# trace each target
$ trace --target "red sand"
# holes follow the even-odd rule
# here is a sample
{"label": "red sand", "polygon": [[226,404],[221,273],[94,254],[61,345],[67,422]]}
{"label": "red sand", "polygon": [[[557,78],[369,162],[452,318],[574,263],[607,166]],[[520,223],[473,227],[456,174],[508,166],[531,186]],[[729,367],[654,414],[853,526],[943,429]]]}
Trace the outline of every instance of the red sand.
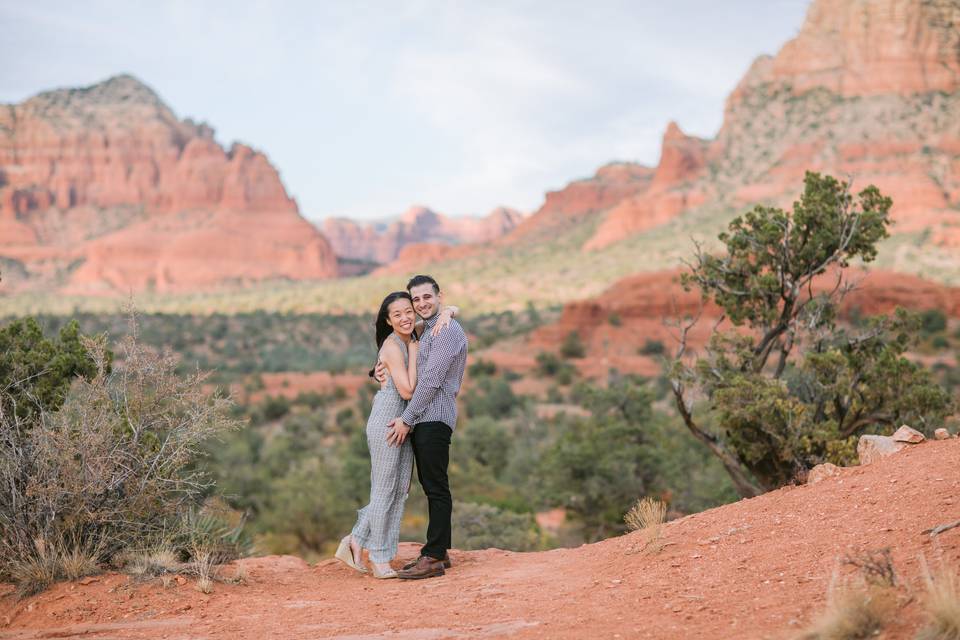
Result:
{"label": "red sand", "polygon": [[[0,599],[0,638],[210,638],[237,639],[334,637],[341,640],[383,637],[410,640],[450,638],[791,638],[823,608],[832,574],[853,572],[839,561],[846,554],[891,547],[905,595],[917,596],[903,605],[882,638],[911,638],[922,623],[919,553],[960,570],[960,527],[932,539],[921,531],[960,517],[960,440],[924,443],[870,466],[850,468],[813,486],[791,487],[671,522],[664,527],[665,548],[657,555],[637,551],[638,533],[576,548],[537,553],[514,553],[496,550],[452,552],[454,567],[445,577],[417,582],[381,581],[355,573],[331,559],[312,567],[290,556],[243,559],[249,578],[247,586],[216,583],[213,593],[205,596],[194,588],[194,580],[164,588],[159,580],[137,584],[125,575],[109,574],[76,583],[59,584],[43,594],[18,602],[10,595]],[[415,546],[403,544],[400,556],[405,559],[415,555]],[[226,566],[222,571],[228,577],[236,569]]]}

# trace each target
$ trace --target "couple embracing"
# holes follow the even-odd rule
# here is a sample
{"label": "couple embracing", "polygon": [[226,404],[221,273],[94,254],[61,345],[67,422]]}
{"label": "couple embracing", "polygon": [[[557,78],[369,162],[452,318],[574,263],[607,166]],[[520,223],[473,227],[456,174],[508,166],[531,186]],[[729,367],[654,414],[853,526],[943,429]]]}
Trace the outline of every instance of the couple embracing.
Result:
{"label": "couple embracing", "polygon": [[[368,549],[372,573],[375,578],[421,579],[444,575],[445,568],[450,568],[452,499],[448,478],[449,446],[457,418],[456,398],[461,385],[467,357],[467,337],[455,319],[456,307],[443,307],[440,287],[431,276],[419,275],[410,280],[405,291],[391,293],[382,302],[376,321],[376,340],[379,351],[375,377],[383,384],[374,397],[366,432],[371,459],[371,488],[369,504],[358,511],[358,518],[350,534],[341,540],[336,557],[355,570],[366,573],[361,557],[363,547]],[[389,565],[397,551],[400,526],[415,461],[418,479],[428,499],[429,520],[426,541],[417,560],[396,571]]]}

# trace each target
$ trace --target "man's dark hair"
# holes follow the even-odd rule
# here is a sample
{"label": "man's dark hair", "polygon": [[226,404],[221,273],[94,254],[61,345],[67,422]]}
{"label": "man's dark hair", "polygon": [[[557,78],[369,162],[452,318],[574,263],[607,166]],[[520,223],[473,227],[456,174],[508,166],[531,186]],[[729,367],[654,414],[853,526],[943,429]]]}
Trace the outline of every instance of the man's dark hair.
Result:
{"label": "man's dark hair", "polygon": [[428,275],[416,275],[408,282],[406,288],[408,292],[414,287],[429,283],[433,286],[435,294],[440,294],[440,288],[435,279]]}

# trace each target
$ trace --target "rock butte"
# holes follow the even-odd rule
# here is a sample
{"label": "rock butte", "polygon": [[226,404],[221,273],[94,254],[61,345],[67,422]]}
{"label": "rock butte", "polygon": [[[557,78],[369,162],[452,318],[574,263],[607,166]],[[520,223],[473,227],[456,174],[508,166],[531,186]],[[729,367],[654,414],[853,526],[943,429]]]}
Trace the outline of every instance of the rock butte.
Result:
{"label": "rock butte", "polygon": [[288,196],[275,169],[264,155],[241,143],[225,150],[215,141],[210,126],[178,119],[150,88],[127,74],[84,88],[47,91],[16,105],[0,105],[0,256],[4,264],[4,284],[7,290],[36,285],[72,293],[91,294],[149,290],[186,291],[272,279],[316,279],[336,276],[336,258],[326,239],[298,213],[297,204]]}
{"label": "rock butte", "polygon": [[945,247],[960,247],[960,55],[960,6],[953,0],[814,0],[798,35],[775,55],[758,58],[726,101],[723,125],[713,141],[687,136],[672,122],[664,134],[660,161],[656,169],[626,164],[604,166],[594,178],[574,182],[560,191],[548,193],[543,207],[508,236],[507,242],[536,236],[536,229],[557,229],[573,220],[596,214],[603,220],[583,249],[600,250],[631,235],[651,229],[706,203],[735,210],[760,202],[784,206],[791,204],[807,169],[853,178],[854,191],[873,183],[894,200],[895,233],[925,231],[930,242]]}
{"label": "rock butte", "polygon": [[[482,217],[449,217],[422,206],[413,206],[393,223],[361,223],[345,218],[330,218],[324,221],[322,230],[338,256],[386,264],[400,257],[409,245],[454,245],[486,243],[497,239],[510,231],[520,223],[524,216],[519,211],[505,207],[499,207]],[[408,251],[402,260],[409,263],[413,254]]]}

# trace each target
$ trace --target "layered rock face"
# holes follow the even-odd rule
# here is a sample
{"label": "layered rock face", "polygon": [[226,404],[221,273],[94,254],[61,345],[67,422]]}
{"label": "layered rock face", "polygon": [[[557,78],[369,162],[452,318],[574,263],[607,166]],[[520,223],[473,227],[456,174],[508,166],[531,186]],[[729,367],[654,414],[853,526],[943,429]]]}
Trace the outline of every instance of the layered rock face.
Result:
{"label": "layered rock face", "polygon": [[949,245],[960,230],[960,116],[960,6],[954,0],[818,0],[812,5],[800,34],[773,57],[760,57],[727,100],[723,125],[710,150],[719,186],[737,207],[760,200],[788,204],[807,168],[853,178],[854,191],[873,183],[894,200],[895,233],[932,229],[931,241]]}
{"label": "layered rock face", "polygon": [[214,140],[212,128],[177,118],[151,89],[131,76],[119,76],[86,88],[48,91],[17,105],[0,105],[0,257],[20,266],[19,288],[51,288],[80,293],[151,290],[187,291],[275,278],[292,279],[326,278],[336,275],[336,259],[326,239],[299,215],[296,204],[287,194],[274,167],[263,154],[239,143],[225,150]]}
{"label": "layered rock face", "polygon": [[[636,182],[632,193],[608,192],[608,198],[585,201],[575,196],[587,185],[575,182],[562,192],[548,194],[544,207],[517,231],[530,232],[533,225],[601,212],[605,217],[584,249],[596,250],[659,225],[706,203],[721,209],[738,210],[759,202],[787,206],[799,191],[806,169],[852,178],[854,191],[873,183],[894,199],[895,233],[925,232],[928,241],[943,246],[960,246],[960,4],[953,0],[814,0],[798,36],[786,44],[776,56],[761,56],[727,99],[723,125],[714,141],[687,137],[672,122],[665,133],[659,165],[645,183]],[[559,196],[568,207],[551,206]]]}
{"label": "layered rock face", "polygon": [[789,84],[797,94],[820,88],[845,97],[897,94],[905,97],[937,91],[952,93],[960,80],[960,29],[960,5],[954,0],[821,0],[812,5],[799,35],[787,44],[769,64],[764,64],[763,82]]}
{"label": "layered rock face", "polygon": [[386,264],[398,258],[407,246],[424,244],[455,245],[485,243],[498,239],[518,225],[523,218],[522,214],[514,209],[499,207],[483,217],[469,217],[461,218],[449,217],[422,206],[413,206],[396,221],[389,223],[371,223],[365,224],[342,218],[331,218],[324,221],[322,230],[338,256]]}
{"label": "layered rock face", "polygon": [[600,249],[631,235],[663,224],[685,210],[700,204],[707,199],[709,191],[703,186],[691,184],[706,167],[707,141],[684,134],[676,123],[671,122],[663,138],[660,161],[647,188],[616,203],[594,235],[585,245],[585,249]]}
{"label": "layered rock face", "polygon": [[509,242],[535,237],[561,229],[587,216],[605,211],[619,202],[631,196],[642,193],[651,185],[655,170],[639,164],[618,162],[602,166],[593,177],[572,182],[561,190],[548,192],[544,204],[504,239]]}

